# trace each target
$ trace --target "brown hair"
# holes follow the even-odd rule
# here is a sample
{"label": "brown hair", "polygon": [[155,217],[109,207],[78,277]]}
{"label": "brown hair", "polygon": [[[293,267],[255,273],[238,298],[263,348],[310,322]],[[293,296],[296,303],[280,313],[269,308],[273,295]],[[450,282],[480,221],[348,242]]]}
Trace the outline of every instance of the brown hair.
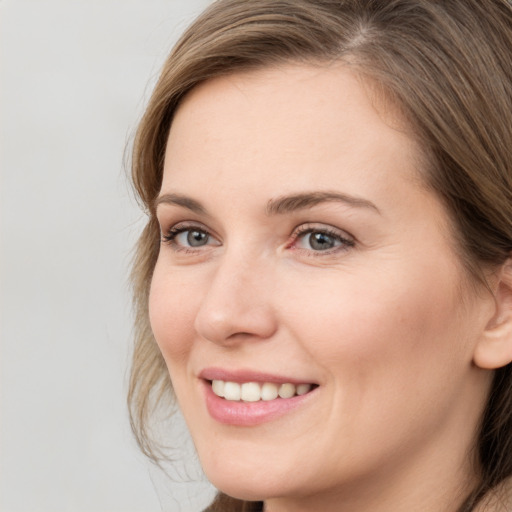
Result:
{"label": "brown hair", "polygon": [[[203,13],[184,34],[168,58],[138,129],[134,143],[132,169],[134,187],[149,218],[138,244],[132,273],[136,316],[135,344],[129,394],[132,426],[143,451],[157,461],[166,455],[151,438],[148,420],[162,401],[173,398],[170,378],[151,331],[148,316],[148,296],[152,274],[159,251],[159,231],[155,218],[154,201],[161,187],[164,152],[173,115],[182,98],[198,84],[214,77],[290,61],[313,62],[345,61],[382,90],[403,112],[430,160],[426,182],[444,201],[453,220],[461,257],[471,276],[482,280],[482,268],[503,264],[512,250],[512,33],[512,4],[507,0],[219,0]],[[482,418],[474,455],[481,482],[458,510],[470,512],[485,494],[512,475],[512,369],[510,365],[496,371],[490,397]],[[261,504],[245,503],[220,494],[211,510],[236,511],[261,509]]]}

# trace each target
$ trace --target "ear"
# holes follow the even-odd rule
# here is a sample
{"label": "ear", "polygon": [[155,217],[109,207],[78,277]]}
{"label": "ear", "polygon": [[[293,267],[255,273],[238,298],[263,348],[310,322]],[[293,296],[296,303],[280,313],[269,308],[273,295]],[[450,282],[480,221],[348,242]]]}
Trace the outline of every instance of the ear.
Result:
{"label": "ear", "polygon": [[496,369],[504,366],[512,362],[512,260],[510,257],[500,268],[496,274],[496,279],[493,284],[495,307],[493,316],[488,322],[482,335],[475,348],[473,360],[478,367],[485,369]]}

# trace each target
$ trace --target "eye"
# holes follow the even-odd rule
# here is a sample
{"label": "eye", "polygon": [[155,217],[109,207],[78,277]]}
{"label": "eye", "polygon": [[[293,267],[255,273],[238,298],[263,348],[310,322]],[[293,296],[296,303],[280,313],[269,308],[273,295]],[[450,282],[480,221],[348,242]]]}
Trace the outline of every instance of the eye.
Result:
{"label": "eye", "polygon": [[308,246],[312,249],[318,251],[323,251],[331,249],[340,244],[340,243],[336,238],[331,235],[321,232],[312,232],[307,234],[302,238],[302,242]]}
{"label": "eye", "polygon": [[181,245],[187,245],[191,247],[199,247],[207,244],[209,240],[209,236],[206,232],[198,230],[186,230],[178,234],[174,239],[178,243]]}
{"label": "eye", "polygon": [[220,245],[218,241],[204,228],[197,226],[177,225],[170,228],[167,234],[163,235],[162,240],[172,246],[176,250],[191,250],[210,245]]}
{"label": "eye", "polygon": [[295,240],[292,245],[296,248],[302,250],[311,251],[317,253],[324,253],[347,249],[355,245],[354,240],[348,235],[343,232],[331,228],[323,227],[315,227],[307,225],[299,227],[294,235]]}

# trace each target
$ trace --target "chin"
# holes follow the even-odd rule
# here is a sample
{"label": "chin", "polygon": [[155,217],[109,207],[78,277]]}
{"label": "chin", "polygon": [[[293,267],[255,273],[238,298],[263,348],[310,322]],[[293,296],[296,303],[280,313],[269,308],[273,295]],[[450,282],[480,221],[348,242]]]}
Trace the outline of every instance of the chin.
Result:
{"label": "chin", "polygon": [[265,464],[265,468],[249,464],[232,464],[229,462],[220,469],[216,463],[215,468],[203,465],[204,471],[209,481],[218,489],[225,494],[237,499],[249,501],[263,501],[271,498],[280,497],[289,493],[299,493],[297,489],[288,489],[289,483],[294,483],[290,478],[291,471],[281,475],[276,473],[276,470],[268,471],[268,467],[272,464]]}

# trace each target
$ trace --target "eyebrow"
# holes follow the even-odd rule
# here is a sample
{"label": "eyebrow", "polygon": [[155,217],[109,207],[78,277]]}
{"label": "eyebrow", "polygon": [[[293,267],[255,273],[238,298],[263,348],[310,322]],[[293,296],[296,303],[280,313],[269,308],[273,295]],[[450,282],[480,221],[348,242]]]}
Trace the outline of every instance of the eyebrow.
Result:
{"label": "eyebrow", "polygon": [[160,204],[166,204],[180,206],[189,210],[195,213],[205,215],[209,212],[197,201],[187,196],[182,195],[180,194],[170,193],[168,194],[164,194],[158,197],[157,198],[154,205],[155,211]]}
{"label": "eyebrow", "polygon": [[286,196],[279,197],[268,201],[266,210],[268,215],[289,213],[295,211],[310,208],[318,204],[326,202],[341,202],[353,207],[373,209],[378,213],[381,213],[375,204],[363,198],[358,197],[336,192],[322,191],[316,191],[314,192],[302,193]]}
{"label": "eyebrow", "polygon": [[[375,204],[363,198],[337,192],[323,191],[313,191],[315,192],[300,193],[286,196],[282,196],[268,201],[266,208],[266,214],[270,216],[284,214],[309,208],[325,202],[340,202],[348,205],[352,207],[365,208],[374,210],[378,213],[381,213]],[[160,204],[167,204],[179,206],[201,215],[207,215],[208,213],[205,207],[199,202],[187,196],[174,193],[162,194],[157,198],[154,205],[155,211]]]}

